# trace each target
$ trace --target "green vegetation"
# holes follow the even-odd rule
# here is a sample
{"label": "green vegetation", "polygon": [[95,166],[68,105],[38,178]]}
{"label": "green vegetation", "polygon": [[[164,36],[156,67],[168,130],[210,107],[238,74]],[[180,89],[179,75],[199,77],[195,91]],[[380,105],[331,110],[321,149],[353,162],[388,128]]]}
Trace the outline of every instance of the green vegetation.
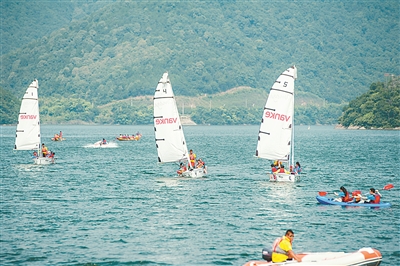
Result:
{"label": "green vegetation", "polygon": [[10,93],[12,92],[7,91],[0,87],[0,96],[1,94],[0,103],[0,124],[13,124],[17,122],[19,112],[20,104],[21,103],[15,96]]}
{"label": "green vegetation", "polygon": [[[362,1],[286,1],[282,2],[248,1],[97,1],[84,2],[72,0],[39,2],[19,1],[0,1],[2,24],[0,86],[18,98],[22,96],[27,87],[35,77],[39,80],[42,123],[91,123],[146,124],[152,121],[151,103],[147,102],[163,72],[169,71],[179,106],[198,123],[211,124],[242,124],[259,123],[268,90],[280,73],[294,63],[299,69],[296,85],[295,124],[330,124],[336,122],[344,105],[367,90],[370,83],[383,79],[383,74],[399,69],[398,22],[399,6],[396,0],[366,2]],[[17,121],[11,102],[2,108],[2,116]],[[252,88],[247,91],[239,89],[236,94],[229,90],[242,87]]]}
{"label": "green vegetation", "polygon": [[[41,88],[40,96],[49,97],[58,94],[66,98],[81,98],[97,106],[142,95],[150,95],[163,72],[167,69],[173,78],[174,88],[177,95],[195,96],[223,92],[235,87],[244,86],[267,90],[279,74],[292,64],[297,64],[299,71],[298,90],[314,95],[331,103],[342,104],[365,92],[371,82],[383,78],[383,73],[390,72],[399,65],[398,26],[399,6],[396,1],[361,2],[357,1],[305,1],[270,2],[260,1],[126,1],[111,2],[93,1],[97,6],[80,6],[78,1],[56,1],[57,8],[46,2],[35,2],[32,8],[29,1],[4,4],[4,37],[12,36],[14,31],[24,31],[17,36],[29,36],[27,29],[48,27],[58,25],[58,30],[48,28],[43,36],[29,41],[24,38],[16,39],[12,45],[19,48],[2,55],[2,67],[0,71],[0,86],[19,97],[33,78],[38,78]],[[73,15],[65,15],[63,10],[73,11]],[[27,22],[35,24],[35,27],[26,27]],[[46,23],[50,18],[58,23]],[[46,8],[40,9],[46,3]]]}
{"label": "green vegetation", "polygon": [[377,82],[372,84],[369,91],[350,102],[343,110],[343,114],[339,119],[339,123],[345,127],[355,126],[356,127],[363,127],[368,129],[373,128],[400,128],[400,80],[399,76],[395,77],[393,76],[387,83]]}

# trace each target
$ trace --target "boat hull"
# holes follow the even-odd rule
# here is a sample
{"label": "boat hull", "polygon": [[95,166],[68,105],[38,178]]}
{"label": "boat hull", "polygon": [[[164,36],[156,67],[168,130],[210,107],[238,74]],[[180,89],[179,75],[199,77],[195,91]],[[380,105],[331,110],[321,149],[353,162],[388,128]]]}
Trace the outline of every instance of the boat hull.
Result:
{"label": "boat hull", "polygon": [[206,169],[200,168],[194,168],[196,169],[192,169],[184,172],[179,176],[185,177],[189,177],[192,178],[201,177],[205,176],[207,172],[206,173]]}
{"label": "boat hull", "polygon": [[53,164],[55,163],[55,159],[53,158],[41,157],[36,158],[32,159],[34,160],[34,164],[41,165],[46,165]]}
{"label": "boat hull", "polygon": [[280,263],[276,263],[264,261],[250,261],[243,265],[245,266],[265,266],[272,265],[276,266],[291,265],[312,266],[323,265],[336,266],[334,265],[349,266],[376,266],[380,265],[382,258],[381,254],[378,250],[371,248],[363,248],[353,253],[337,252],[332,252],[310,253],[301,253],[296,255],[302,258],[302,262],[298,263],[297,261],[289,261]]}
{"label": "boat hull", "polygon": [[342,202],[334,201],[334,199],[321,196],[317,196],[316,198],[319,203],[326,205],[335,205],[353,207],[390,207],[391,205],[391,204],[386,202],[382,202],[377,204],[371,203],[358,203],[346,202]]}
{"label": "boat hull", "polygon": [[124,137],[126,138],[121,137],[117,137],[119,138],[115,138],[119,141],[136,141],[140,140],[140,137],[136,138],[137,137],[128,138]]}
{"label": "boat hull", "polygon": [[280,173],[276,173],[274,174],[270,174],[269,177],[271,182],[299,182],[300,180],[300,176],[297,174],[292,174]]}
{"label": "boat hull", "polygon": [[61,138],[55,139],[56,138],[51,138],[52,141],[62,141],[67,140],[65,138]]}

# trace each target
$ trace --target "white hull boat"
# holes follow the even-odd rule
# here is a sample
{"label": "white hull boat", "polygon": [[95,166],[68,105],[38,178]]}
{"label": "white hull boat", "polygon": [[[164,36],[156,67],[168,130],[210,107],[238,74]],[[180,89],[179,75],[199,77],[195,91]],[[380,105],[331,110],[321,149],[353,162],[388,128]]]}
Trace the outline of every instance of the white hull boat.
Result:
{"label": "white hull boat", "polygon": [[207,173],[206,168],[197,168],[193,169],[183,172],[180,176],[193,178],[198,177],[202,177],[206,175]]}
{"label": "white hull boat", "polygon": [[378,250],[371,248],[363,248],[355,252],[350,253],[342,252],[332,252],[310,253],[301,253],[296,255],[301,258],[302,262],[298,262],[294,260],[278,263],[271,262],[265,261],[250,261],[244,264],[244,266],[281,266],[288,265],[311,266],[376,266],[380,265],[382,258],[381,254]]}
{"label": "white hull boat", "polygon": [[[286,164],[286,170],[291,168],[287,166],[294,166],[294,106],[294,82],[297,77],[297,68],[294,65],[283,72],[274,83],[271,89],[265,106],[258,136],[258,142],[255,156],[272,161],[278,161]],[[269,174],[269,180],[273,182],[295,182],[300,181],[299,174],[294,172],[278,173]]]}
{"label": "white hull boat", "polygon": [[273,182],[296,182],[300,181],[300,177],[299,174],[291,173],[292,174],[280,173],[273,173],[275,174],[270,174],[270,181]]}

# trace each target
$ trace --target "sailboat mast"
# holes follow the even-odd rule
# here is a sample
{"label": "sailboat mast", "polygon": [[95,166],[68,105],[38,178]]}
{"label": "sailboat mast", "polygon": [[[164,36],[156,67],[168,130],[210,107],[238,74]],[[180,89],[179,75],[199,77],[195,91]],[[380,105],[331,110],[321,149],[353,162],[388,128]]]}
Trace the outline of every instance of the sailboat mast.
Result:
{"label": "sailboat mast", "polygon": [[[294,128],[295,120],[294,116],[295,98],[295,90],[293,86],[293,100],[292,117],[292,134],[291,141],[291,156],[290,160],[291,160],[289,163],[289,167],[292,166],[294,170],[294,135],[295,133]],[[297,79],[297,69],[295,65],[293,65],[294,70],[293,77],[294,81],[293,82]]]}

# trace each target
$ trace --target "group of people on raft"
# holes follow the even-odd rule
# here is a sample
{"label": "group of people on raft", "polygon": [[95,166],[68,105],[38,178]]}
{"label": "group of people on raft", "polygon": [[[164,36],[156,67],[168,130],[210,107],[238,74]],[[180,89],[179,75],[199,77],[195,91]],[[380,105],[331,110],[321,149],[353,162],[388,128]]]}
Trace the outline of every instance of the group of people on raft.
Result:
{"label": "group of people on raft", "polygon": [[188,170],[188,166],[190,171],[191,170],[197,168],[203,168],[205,172],[206,170],[205,162],[200,158],[196,160],[196,154],[194,153],[193,152],[192,148],[189,152],[189,163],[187,168],[185,164],[186,163],[181,162],[180,165],[180,169],[176,172],[180,175]]}
{"label": "group of people on raft", "polygon": [[375,188],[370,188],[369,194],[365,197],[361,195],[361,191],[359,190],[353,191],[351,196],[350,194],[344,186],[340,186],[340,192],[338,193],[334,192],[334,194],[340,197],[333,200],[340,202],[344,202],[363,203],[368,203],[379,204],[380,202],[381,195],[378,190],[373,189]]}
{"label": "group of people on raft", "polygon": [[281,173],[290,174],[300,174],[302,170],[302,169],[299,162],[296,162],[294,169],[292,165],[291,165],[289,169],[290,170],[285,169],[285,168],[281,161],[274,161],[273,165],[272,163],[271,166],[271,174]]}
{"label": "group of people on raft", "polygon": [[118,139],[116,140],[139,140],[142,136],[143,135],[139,132],[137,132],[137,133],[130,136],[129,134],[125,135],[126,134],[120,134],[120,136],[116,138]]}
{"label": "group of people on raft", "polygon": [[[47,147],[46,147],[44,143],[42,143],[41,152],[42,157],[53,158],[54,158],[55,154],[55,152],[49,151]],[[40,157],[40,153],[39,155],[37,151],[34,151],[33,153],[33,157],[36,158]]]}

